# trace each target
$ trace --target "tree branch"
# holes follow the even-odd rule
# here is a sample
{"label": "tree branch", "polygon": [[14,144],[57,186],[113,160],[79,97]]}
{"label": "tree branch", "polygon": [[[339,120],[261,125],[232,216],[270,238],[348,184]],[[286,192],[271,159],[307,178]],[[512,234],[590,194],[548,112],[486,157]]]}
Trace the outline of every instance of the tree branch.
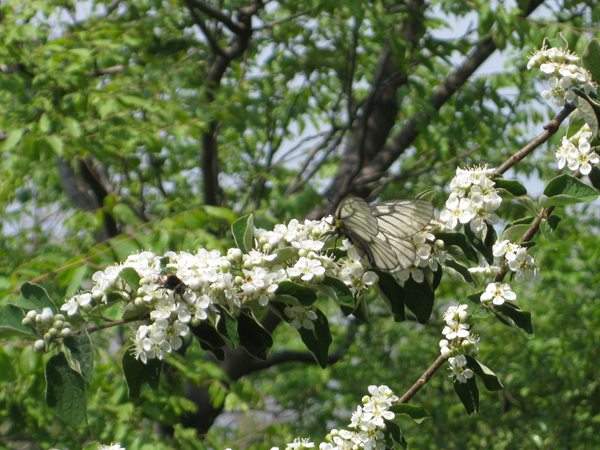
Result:
{"label": "tree branch", "polygon": [[[366,198],[369,194],[368,183],[380,178],[399,156],[403,154],[412,144],[421,131],[429,125],[439,110],[488,58],[498,48],[490,36],[479,42],[472,50],[461,64],[444,79],[434,90],[426,103],[430,106],[428,110],[417,112],[406,121],[396,136],[384,147],[377,148],[374,157],[370,158],[366,154],[364,167],[359,166],[358,171],[348,171],[348,165],[342,166],[326,192],[326,196],[331,200],[325,208],[317,208],[310,214],[314,218],[333,211],[340,200],[351,192]],[[532,0],[523,12],[523,18],[529,15],[545,0]]]}
{"label": "tree branch", "polygon": [[576,109],[575,105],[567,104],[562,109],[557,115],[544,126],[544,130],[529,142],[525,146],[515,153],[495,170],[495,175],[502,175],[511,168],[545,142],[558,131],[559,128],[563,121]]}
{"label": "tree branch", "polygon": [[237,34],[241,34],[245,31],[243,25],[238,24],[232,19],[221,11],[215,8],[201,0],[185,0],[194,8],[196,8],[208,16],[216,20],[224,25],[231,31]]}

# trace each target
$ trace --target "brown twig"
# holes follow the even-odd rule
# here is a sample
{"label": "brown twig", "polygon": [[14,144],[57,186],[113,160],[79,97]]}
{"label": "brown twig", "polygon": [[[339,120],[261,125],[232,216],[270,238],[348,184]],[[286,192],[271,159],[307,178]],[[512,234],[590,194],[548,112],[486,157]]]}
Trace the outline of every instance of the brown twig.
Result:
{"label": "brown twig", "polygon": [[433,376],[443,365],[446,361],[448,357],[443,355],[439,355],[434,361],[423,373],[411,387],[400,397],[399,402],[401,403],[405,403],[409,402],[412,398]]}

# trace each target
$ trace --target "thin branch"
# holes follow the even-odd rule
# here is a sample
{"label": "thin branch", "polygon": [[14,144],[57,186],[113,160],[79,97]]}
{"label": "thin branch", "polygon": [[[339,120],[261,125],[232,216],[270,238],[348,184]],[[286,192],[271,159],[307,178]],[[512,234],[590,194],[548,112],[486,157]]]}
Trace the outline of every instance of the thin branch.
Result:
{"label": "thin branch", "polygon": [[499,176],[503,174],[545,142],[556,133],[563,121],[576,109],[575,105],[567,104],[563,108],[556,116],[543,127],[544,131],[539,134],[529,142],[525,146],[515,153],[496,169],[495,174]]}
{"label": "thin branch", "polygon": [[130,318],[114,321],[109,322],[101,324],[96,324],[91,326],[86,329],[86,332],[91,334],[92,333],[117,326],[127,324],[132,322],[141,321],[146,319],[146,317],[132,317]]}
{"label": "thin branch", "polygon": [[406,403],[410,401],[414,396],[433,376],[444,364],[448,357],[443,355],[439,355],[434,361],[423,373],[411,387],[400,397],[399,402],[402,403]]}
{"label": "thin branch", "polygon": [[234,33],[239,34],[245,31],[243,27],[221,11],[215,8],[201,0],[185,0],[190,4],[208,16],[218,21],[224,25]]}
{"label": "thin branch", "polygon": [[227,56],[226,52],[222,49],[217,40],[203,19],[200,15],[199,16],[194,8],[192,0],[186,0],[186,4],[187,4],[195,23],[198,25],[206,39],[211,49],[214,53],[226,58]]}

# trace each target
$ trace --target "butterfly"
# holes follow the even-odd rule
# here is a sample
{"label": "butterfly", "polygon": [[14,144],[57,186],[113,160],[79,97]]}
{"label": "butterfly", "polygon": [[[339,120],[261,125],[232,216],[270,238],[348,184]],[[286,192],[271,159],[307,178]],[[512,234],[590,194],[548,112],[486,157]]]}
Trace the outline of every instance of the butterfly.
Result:
{"label": "butterfly", "polygon": [[423,200],[404,200],[390,201],[369,205],[364,199],[350,195],[341,201],[335,213],[336,225],[339,231],[349,239],[352,243],[366,254],[372,266],[383,271],[394,272],[408,268],[414,263],[416,256],[416,247],[410,238],[424,228],[433,218],[433,204]]}

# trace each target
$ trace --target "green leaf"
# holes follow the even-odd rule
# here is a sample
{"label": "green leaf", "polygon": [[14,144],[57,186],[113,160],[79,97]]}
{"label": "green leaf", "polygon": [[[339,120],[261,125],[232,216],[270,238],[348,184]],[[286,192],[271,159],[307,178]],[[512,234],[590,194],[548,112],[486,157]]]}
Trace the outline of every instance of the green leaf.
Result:
{"label": "green leaf", "polygon": [[93,347],[89,335],[85,332],[78,335],[68,337],[64,339],[65,346],[70,350],[71,356],[76,365],[77,366],[72,368],[77,371],[84,379],[88,383],[90,382],[93,371],[94,364]]}
{"label": "green leaf", "polygon": [[519,196],[526,195],[527,191],[525,187],[519,182],[515,180],[510,180],[501,178],[497,178],[493,180],[495,181],[495,187],[504,189],[509,192],[515,196]]}
{"label": "green leaf", "polygon": [[460,233],[437,233],[436,238],[440,239],[444,242],[446,246],[453,245],[459,247],[462,251],[466,258],[476,263],[480,262],[476,252],[472,246],[467,240],[465,235]]}
{"label": "green leaf", "polygon": [[407,443],[401,431],[399,426],[394,422],[386,420],[385,423],[385,434],[391,438],[392,442],[389,442],[386,448],[397,448],[397,444],[402,448],[407,448]]}
{"label": "green leaf", "polygon": [[250,215],[244,216],[234,222],[231,226],[232,233],[237,247],[245,253],[247,253],[254,248],[254,223],[253,216],[251,213]]}
{"label": "green leaf", "polygon": [[592,75],[593,80],[597,83],[600,83],[600,42],[596,39],[592,39],[589,43],[583,55],[582,60],[584,67],[588,69]]}
{"label": "green leaf", "polygon": [[162,366],[162,362],[155,359],[148,360],[146,365],[134,357],[130,348],[127,348],[123,356],[122,365],[128,388],[130,399],[135,400],[139,399],[142,387],[145,383],[153,389],[157,388],[159,383]]}
{"label": "green leaf", "polygon": [[304,343],[308,349],[313,355],[320,366],[324,368],[328,365],[328,353],[332,340],[327,318],[319,309],[315,309],[317,316],[317,320],[313,321],[314,326],[314,330],[303,328],[299,329],[298,331]]}
{"label": "green leaf", "polygon": [[120,271],[119,275],[128,285],[132,292],[136,293],[139,287],[140,277],[136,270],[130,267],[127,267]]}
{"label": "green leaf", "polygon": [[25,129],[18,129],[12,130],[8,133],[7,137],[3,143],[2,150],[8,151],[16,147],[21,140],[24,134]]}
{"label": "green leaf", "polygon": [[20,335],[30,337],[35,337],[36,335],[30,327],[22,324],[22,320],[24,316],[23,310],[13,305],[5,305],[0,307],[0,336],[9,335]]}
{"label": "green leaf", "polygon": [[531,316],[531,313],[520,309],[516,306],[509,303],[504,303],[503,305],[495,306],[495,310],[499,312],[503,315],[511,319],[515,326],[519,327],[529,334],[533,334],[533,328]]}
{"label": "green leaf", "polygon": [[399,322],[405,320],[404,292],[402,287],[397,283],[393,276],[386,272],[377,272],[379,279],[378,284],[381,295],[387,301],[391,308],[395,321]]}
{"label": "green leaf", "polygon": [[543,201],[544,206],[559,206],[592,201],[598,197],[598,192],[593,188],[587,185],[571,175],[563,174],[552,179],[545,188],[544,193],[548,198]]}
{"label": "green leaf", "polygon": [[480,298],[483,293],[483,291],[480,291],[480,292],[473,294],[467,296],[468,299],[474,303],[479,304],[481,303]]}
{"label": "green leaf", "polygon": [[47,143],[54,152],[55,154],[59,156],[63,156],[64,152],[64,143],[61,137],[57,135],[50,135],[45,138]]}
{"label": "green leaf", "polygon": [[298,253],[296,248],[291,247],[285,247],[277,250],[275,259],[269,263],[272,265],[285,265],[297,256]]}
{"label": "green leaf", "polygon": [[312,289],[308,287],[289,281],[285,281],[280,283],[276,292],[274,293],[277,295],[288,295],[297,298],[300,303],[306,306],[310,306],[315,302],[317,297],[316,292]]}
{"label": "green leaf", "polygon": [[73,296],[77,292],[88,273],[88,267],[85,265],[81,265],[83,266],[78,267],[74,270],[70,272],[70,278],[68,286],[65,292],[65,297],[68,298]]}
{"label": "green leaf", "polygon": [[466,282],[473,283],[474,281],[473,277],[472,276],[467,267],[451,259],[448,259],[443,263],[447,266],[453,269],[459,273],[463,278]]}
{"label": "green leaf", "polygon": [[16,306],[31,310],[32,309],[39,310],[49,306],[54,311],[56,311],[56,307],[50,298],[46,290],[40,285],[28,282],[25,282],[21,287],[21,298]]}
{"label": "green leaf", "polygon": [[406,307],[415,314],[417,321],[421,323],[426,323],[430,317],[433,309],[434,297],[434,292],[427,282],[419,283],[415,282],[411,277],[405,283],[403,289],[404,295],[403,302]]}
{"label": "green leaf", "polygon": [[217,324],[217,331],[228,341],[230,346],[234,348],[240,344],[240,340],[237,327],[237,321],[225,308],[221,307],[217,307],[219,312],[219,318]]}
{"label": "green leaf", "polygon": [[244,312],[239,315],[238,320],[238,333],[241,345],[246,349],[249,354],[259,359],[264,360],[267,358],[267,353],[274,343],[269,332],[249,314]]}
{"label": "green leaf", "polygon": [[503,386],[501,382],[497,376],[493,371],[483,364],[474,358],[470,356],[466,356],[467,362],[467,366],[472,369],[475,374],[480,377],[488,391],[495,391],[502,390]]}
{"label": "green leaf", "polygon": [[597,167],[593,167],[591,172],[589,175],[589,179],[591,183],[596,189],[600,190],[600,169]]}
{"label": "green leaf", "polygon": [[86,422],[86,401],[85,382],[82,376],[71,368],[68,363],[64,353],[60,353],[51,358],[46,365],[45,373],[46,385],[46,401],[49,406],[55,409],[56,415],[58,418],[70,426],[74,427]]}
{"label": "green leaf", "polygon": [[419,424],[429,417],[430,415],[425,408],[419,405],[412,404],[406,403],[402,403],[394,406],[392,409],[395,414],[406,415],[412,419],[415,423]]}
{"label": "green leaf", "polygon": [[461,383],[457,381],[453,382],[455,391],[459,397],[465,408],[468,414],[473,414],[479,410],[479,394],[477,386],[474,378],[469,378],[466,383]]}
{"label": "green leaf", "polygon": [[191,328],[192,332],[196,337],[201,347],[205,350],[212,352],[217,359],[221,361],[224,359],[224,352],[223,347],[225,347],[226,343],[222,336],[217,331],[208,321],[203,321]]}
{"label": "green leaf", "polygon": [[508,240],[515,243],[520,243],[524,234],[530,229],[530,225],[526,224],[521,224],[517,225],[513,225],[509,227],[502,232],[502,240]]}
{"label": "green leaf", "polygon": [[560,216],[553,214],[546,219],[546,221],[551,229],[554,231],[556,230],[561,220],[562,220]]}
{"label": "green leaf", "polygon": [[340,304],[347,304],[349,305],[354,304],[354,297],[352,293],[345,283],[338,279],[333,277],[325,276],[322,282],[319,286],[325,295],[329,297],[337,303]]}
{"label": "green leaf", "polygon": [[495,232],[490,224],[487,224],[486,236],[485,240],[483,240],[474,234],[470,227],[467,224],[464,228],[467,239],[471,244],[474,247],[481,253],[489,264],[493,264],[494,257],[492,249],[494,240],[489,237],[490,233],[494,233],[495,237]]}

